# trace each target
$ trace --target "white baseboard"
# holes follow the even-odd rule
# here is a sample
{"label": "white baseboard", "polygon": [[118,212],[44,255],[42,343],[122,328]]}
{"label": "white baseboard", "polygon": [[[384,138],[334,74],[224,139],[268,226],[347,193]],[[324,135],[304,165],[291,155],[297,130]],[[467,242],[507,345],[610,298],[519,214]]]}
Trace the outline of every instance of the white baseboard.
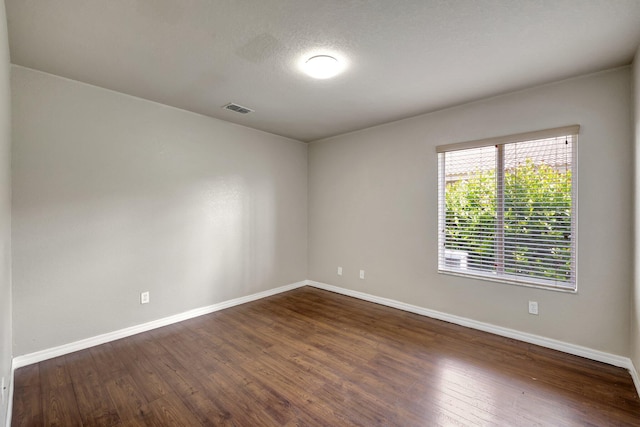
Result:
{"label": "white baseboard", "polygon": [[15,367],[12,360],[11,366],[9,383],[7,396],[8,402],[6,417],[6,427],[11,427],[12,415],[13,400],[14,390],[14,375]]}
{"label": "white baseboard", "polygon": [[[393,300],[318,282],[308,280],[307,284],[311,286],[387,306],[467,327],[506,337],[575,355],[627,369],[634,375],[635,369],[629,357],[624,357],[569,343],[519,331],[433,310]],[[634,380],[640,396],[640,391],[638,378],[636,372]]]}
{"label": "white baseboard", "polygon": [[307,285],[307,281],[302,281],[262,292],[226,301],[216,304],[191,310],[164,318],[92,337],[55,347],[20,356],[13,358],[13,369],[17,369],[32,364],[116,340],[165,326],[210,313],[267,297]]}
{"label": "white baseboard", "polygon": [[640,378],[634,364],[632,362],[631,364],[631,368],[629,368],[629,371],[633,380],[636,389],[639,396],[640,396]]}

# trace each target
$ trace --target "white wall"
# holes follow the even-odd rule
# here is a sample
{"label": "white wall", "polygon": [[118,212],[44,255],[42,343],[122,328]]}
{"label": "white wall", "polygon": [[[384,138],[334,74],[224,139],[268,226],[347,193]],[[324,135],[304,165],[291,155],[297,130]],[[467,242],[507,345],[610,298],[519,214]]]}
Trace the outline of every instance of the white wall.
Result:
{"label": "white wall", "polygon": [[[309,278],[318,281],[443,312],[624,356],[629,356],[629,299],[633,257],[632,212],[633,159],[630,126],[630,68],[626,67],[501,96],[312,143],[309,149]],[[578,153],[578,294],[570,294],[437,274],[437,145],[555,127],[571,124],[581,124]],[[539,301],[540,316],[527,314],[527,300]],[[366,280],[358,279],[358,269],[366,270]],[[337,265],[344,267],[344,276],[336,276]]]}
{"label": "white wall", "polygon": [[[4,2],[0,2],[0,377],[4,377],[7,385],[10,378],[12,351],[12,322],[11,315],[12,309],[11,286],[11,164],[10,146],[11,148],[10,89],[9,77],[10,73],[7,27]],[[0,405],[0,423],[5,421],[9,399],[5,399],[4,403]]]}
{"label": "white wall", "polygon": [[633,117],[632,121],[633,127],[635,155],[635,240],[634,284],[632,296],[630,342],[631,352],[631,358],[636,370],[640,370],[640,170],[639,172],[640,164],[640,46],[636,53],[633,65],[633,94],[634,100]]}
{"label": "white wall", "polygon": [[[17,66],[12,67],[14,145],[12,154],[13,166],[14,356],[22,355],[197,308],[304,280],[307,275],[307,144]],[[151,304],[139,305],[139,292],[150,290]]]}

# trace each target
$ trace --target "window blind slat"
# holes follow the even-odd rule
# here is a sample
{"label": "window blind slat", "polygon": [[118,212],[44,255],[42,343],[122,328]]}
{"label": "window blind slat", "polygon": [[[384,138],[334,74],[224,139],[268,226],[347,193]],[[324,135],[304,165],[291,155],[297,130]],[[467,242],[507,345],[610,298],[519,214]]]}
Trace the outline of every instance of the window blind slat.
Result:
{"label": "window blind slat", "polygon": [[476,276],[520,284],[575,290],[576,286],[575,208],[576,144],[579,125],[456,144],[444,145],[437,148],[439,159],[439,245],[438,262],[440,270],[470,276]]}
{"label": "window blind slat", "polygon": [[565,136],[579,135],[580,125],[570,125],[561,127],[543,130],[526,132],[522,133],[482,139],[436,146],[436,151],[439,153],[470,149],[475,148],[528,141],[539,140],[550,138],[555,138]]}

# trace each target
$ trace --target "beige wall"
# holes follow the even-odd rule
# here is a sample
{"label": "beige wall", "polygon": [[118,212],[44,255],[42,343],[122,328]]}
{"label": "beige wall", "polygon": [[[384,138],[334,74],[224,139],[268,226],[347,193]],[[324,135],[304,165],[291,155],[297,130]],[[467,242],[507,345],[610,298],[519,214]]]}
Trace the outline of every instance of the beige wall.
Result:
{"label": "beige wall", "polygon": [[[14,144],[12,156],[13,164],[14,355],[22,355],[303,280],[307,277],[307,144],[35,71],[14,66],[12,72]],[[151,304],[139,305],[139,292],[149,290]]]}
{"label": "beige wall", "polygon": [[[451,314],[624,356],[629,355],[629,295],[632,278],[632,202],[633,164],[630,125],[630,68],[626,67],[501,96],[312,143],[309,148],[309,279],[314,280]],[[437,178],[436,145],[555,127],[569,124],[581,124],[578,153],[578,294],[570,294],[437,274]],[[527,314],[527,300],[539,301],[540,316]],[[366,270],[366,280],[358,279],[358,269]],[[343,276],[336,275],[338,265],[344,268]]]}
{"label": "beige wall", "polygon": [[[11,176],[10,151],[11,144],[10,93],[9,74],[10,76],[7,27],[4,2],[0,2],[0,376],[5,378],[7,388],[10,375],[12,352],[12,322],[11,315],[12,309],[11,286],[11,186],[10,180]],[[6,398],[4,403],[0,405],[0,423],[5,421],[8,402]]]}
{"label": "beige wall", "polygon": [[634,284],[632,295],[630,340],[631,352],[631,358],[636,370],[640,371],[640,173],[638,168],[640,168],[640,46],[637,51],[633,65],[633,90],[634,104],[632,125],[634,137],[635,159],[635,256]]}

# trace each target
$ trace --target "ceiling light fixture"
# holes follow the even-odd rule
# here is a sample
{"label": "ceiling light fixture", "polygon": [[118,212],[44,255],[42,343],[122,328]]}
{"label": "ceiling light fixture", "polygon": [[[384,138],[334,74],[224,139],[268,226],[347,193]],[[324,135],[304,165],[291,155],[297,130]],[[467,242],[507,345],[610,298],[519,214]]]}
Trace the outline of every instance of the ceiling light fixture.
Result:
{"label": "ceiling light fixture", "polygon": [[343,65],[334,57],[327,55],[317,55],[308,59],[304,64],[304,71],[310,76],[317,79],[325,79],[330,78],[340,73],[343,69]]}

